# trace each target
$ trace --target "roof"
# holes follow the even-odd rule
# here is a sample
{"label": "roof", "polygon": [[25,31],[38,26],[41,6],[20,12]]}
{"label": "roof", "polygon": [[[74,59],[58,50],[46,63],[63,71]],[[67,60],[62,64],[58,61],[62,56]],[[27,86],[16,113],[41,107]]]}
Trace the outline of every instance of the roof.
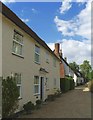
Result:
{"label": "roof", "polygon": [[76,70],[75,72],[70,66],[65,59],[62,58],[62,59],[69,68],[75,73],[78,78],[79,76],[78,74]]}
{"label": "roof", "polygon": [[17,15],[6,6],[1,2],[0,1],[0,5],[2,9],[1,8],[0,11],[1,13],[10,20],[14,23],[20,28],[33,38],[35,38],[33,39],[37,42],[46,49],[52,54],[59,60],[60,60],[48,46],[35,32],[22,21]]}

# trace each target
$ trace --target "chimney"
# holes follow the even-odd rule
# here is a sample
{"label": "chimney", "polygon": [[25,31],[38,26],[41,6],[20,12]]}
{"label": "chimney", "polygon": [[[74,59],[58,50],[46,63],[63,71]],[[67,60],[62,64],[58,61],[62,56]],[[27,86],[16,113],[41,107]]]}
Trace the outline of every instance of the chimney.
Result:
{"label": "chimney", "polygon": [[55,53],[58,57],[59,56],[60,44],[59,43],[55,43]]}
{"label": "chimney", "polygon": [[67,63],[67,57],[66,57],[64,59]]}

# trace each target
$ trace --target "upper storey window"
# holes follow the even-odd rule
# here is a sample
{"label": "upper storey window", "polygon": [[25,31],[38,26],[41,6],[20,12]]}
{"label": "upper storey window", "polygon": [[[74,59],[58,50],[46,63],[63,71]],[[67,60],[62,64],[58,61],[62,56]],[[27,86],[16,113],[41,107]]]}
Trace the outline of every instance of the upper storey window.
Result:
{"label": "upper storey window", "polygon": [[14,30],[13,43],[13,53],[20,56],[23,56],[23,35],[22,35],[18,32]]}

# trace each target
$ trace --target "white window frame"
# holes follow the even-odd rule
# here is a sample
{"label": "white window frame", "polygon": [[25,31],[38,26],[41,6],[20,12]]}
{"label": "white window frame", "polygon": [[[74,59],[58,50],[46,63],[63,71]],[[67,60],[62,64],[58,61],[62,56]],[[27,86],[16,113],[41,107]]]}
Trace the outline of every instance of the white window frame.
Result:
{"label": "white window frame", "polygon": [[35,55],[38,55],[39,57],[39,61],[36,61],[36,59],[35,59],[35,63],[40,64],[40,53],[36,52],[36,47],[39,48],[39,52],[40,51],[40,47],[36,45],[35,46]]}
{"label": "white window frame", "polygon": [[[34,95],[40,95],[40,77],[37,75],[36,76],[35,75],[34,78],[35,81],[35,77],[38,77],[39,77],[39,80],[38,78],[39,82],[38,84],[34,84]],[[38,86],[38,93],[35,93],[35,86]]]}
{"label": "white window frame", "polygon": [[[12,46],[12,53],[18,56],[23,57],[24,57],[23,54],[24,43],[19,42],[19,40],[18,42],[15,38],[14,40],[14,35],[13,36],[13,45],[14,43],[20,45],[22,48],[21,52],[22,50],[22,54],[18,54],[17,52],[14,52],[14,46]],[[24,36],[20,34],[20,33],[15,30],[14,29],[14,34],[15,34],[16,31],[18,35],[19,34],[21,36],[22,36],[22,39],[23,37]],[[23,42],[23,38],[22,40],[22,42]]]}
{"label": "white window frame", "polygon": [[20,85],[19,82],[18,84],[16,80],[16,83],[17,87],[20,87],[19,96],[18,98],[20,98],[18,99],[22,98],[22,74],[20,73],[15,73],[14,76],[15,78],[15,74],[21,75]]}

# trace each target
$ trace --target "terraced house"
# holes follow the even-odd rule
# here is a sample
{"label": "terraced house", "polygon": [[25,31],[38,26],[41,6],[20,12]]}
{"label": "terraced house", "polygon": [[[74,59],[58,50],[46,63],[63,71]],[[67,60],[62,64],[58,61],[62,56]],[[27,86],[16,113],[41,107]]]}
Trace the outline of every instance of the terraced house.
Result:
{"label": "terraced house", "polygon": [[6,77],[8,76],[12,76],[16,78],[17,78],[17,87],[18,85],[20,95],[19,100],[20,109],[22,109],[23,104],[28,102],[30,99],[34,104],[37,99],[40,99],[44,101],[47,97],[50,94],[54,93],[55,90],[53,89],[60,89],[60,64],[59,66],[60,61],[59,59],[47,45],[38,35],[34,32],[23,22],[17,17],[15,13],[14,13],[8,8],[3,4],[0,1],[0,5],[2,5],[2,10],[0,13],[0,28],[2,28],[0,35],[2,41],[0,41],[0,50],[1,48],[2,52],[0,52],[0,68],[2,68],[0,71],[0,76]]}

